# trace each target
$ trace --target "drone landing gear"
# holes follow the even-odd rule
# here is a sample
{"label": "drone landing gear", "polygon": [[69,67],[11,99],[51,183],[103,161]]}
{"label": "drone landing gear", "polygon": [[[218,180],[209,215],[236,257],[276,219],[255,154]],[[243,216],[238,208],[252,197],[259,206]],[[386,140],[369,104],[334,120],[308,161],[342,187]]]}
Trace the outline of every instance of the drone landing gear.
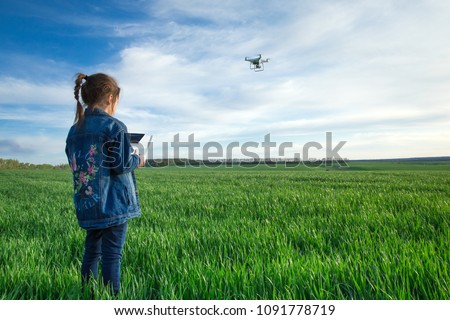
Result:
{"label": "drone landing gear", "polygon": [[254,64],[250,63],[250,70],[254,70],[255,72],[259,72],[264,70],[264,65],[262,64]]}

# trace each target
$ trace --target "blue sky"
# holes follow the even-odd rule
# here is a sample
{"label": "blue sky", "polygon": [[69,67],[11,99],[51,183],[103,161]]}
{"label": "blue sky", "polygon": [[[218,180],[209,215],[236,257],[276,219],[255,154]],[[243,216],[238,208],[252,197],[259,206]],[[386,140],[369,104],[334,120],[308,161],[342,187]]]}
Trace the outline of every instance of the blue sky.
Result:
{"label": "blue sky", "polygon": [[[35,163],[65,163],[64,147],[66,135],[74,117],[73,78],[75,73],[106,72],[115,77],[122,89],[117,117],[126,123],[130,131],[146,133],[146,139],[152,134],[156,149],[165,141],[170,143],[178,132],[183,142],[192,132],[201,144],[216,140],[225,147],[234,140],[242,144],[249,141],[262,142],[269,132],[273,142],[293,142],[293,147],[285,152],[288,156],[301,150],[308,141],[317,141],[325,146],[325,132],[333,132],[333,142],[347,141],[338,154],[349,159],[367,159],[450,155],[450,18],[450,2],[445,0],[389,1],[314,0],[300,1],[199,1],[168,0],[160,1],[77,1],[51,0],[39,1],[1,0],[0,8],[0,157]],[[251,72],[243,57],[260,53],[271,59],[262,73]],[[311,156],[325,157],[323,148]],[[263,154],[261,148],[252,151]]]}

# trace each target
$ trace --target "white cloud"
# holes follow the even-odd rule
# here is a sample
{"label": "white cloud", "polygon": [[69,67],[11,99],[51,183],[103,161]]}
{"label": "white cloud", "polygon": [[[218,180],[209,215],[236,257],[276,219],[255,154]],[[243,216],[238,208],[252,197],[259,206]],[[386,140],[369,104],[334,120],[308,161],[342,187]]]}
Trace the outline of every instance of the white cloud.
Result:
{"label": "white cloud", "polygon": [[1,153],[0,158],[16,159],[22,162],[35,163],[47,163],[55,165],[59,164],[66,163],[67,159],[65,153],[65,139],[56,139],[52,136],[47,134],[42,134],[37,132],[33,133],[24,133],[17,135],[10,139],[2,140],[0,142],[0,151]]}
{"label": "white cloud", "polygon": [[0,104],[35,104],[66,105],[72,102],[73,98],[73,89],[66,83],[52,82],[48,79],[43,82],[37,77],[37,81],[33,81],[10,77],[0,77]]}
{"label": "white cloud", "polygon": [[437,156],[448,156],[447,150],[450,150],[450,141],[447,139],[440,139],[436,137],[448,135],[448,129],[450,122],[446,124],[438,127],[431,126],[427,127],[425,131],[423,127],[410,128],[408,132],[396,130],[387,130],[376,132],[362,132],[351,135],[348,139],[348,144],[343,148],[345,156],[351,159],[371,159],[394,158],[420,157]]}

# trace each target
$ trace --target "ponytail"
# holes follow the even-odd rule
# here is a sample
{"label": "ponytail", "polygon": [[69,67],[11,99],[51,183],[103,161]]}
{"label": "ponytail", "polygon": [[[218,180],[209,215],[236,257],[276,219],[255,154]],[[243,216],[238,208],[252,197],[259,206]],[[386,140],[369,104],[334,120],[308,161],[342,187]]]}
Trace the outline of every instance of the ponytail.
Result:
{"label": "ponytail", "polygon": [[84,108],[81,103],[79,98],[79,94],[82,86],[82,79],[87,80],[88,76],[84,74],[80,73],[76,75],[74,91],[74,96],[77,101],[77,104],[75,118],[74,123],[76,123],[79,127],[83,121],[84,117]]}

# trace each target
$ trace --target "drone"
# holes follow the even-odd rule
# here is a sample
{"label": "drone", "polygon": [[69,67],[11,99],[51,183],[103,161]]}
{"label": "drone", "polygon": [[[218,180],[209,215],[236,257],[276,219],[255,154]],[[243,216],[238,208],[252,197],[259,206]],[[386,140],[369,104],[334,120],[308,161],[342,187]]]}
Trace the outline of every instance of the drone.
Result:
{"label": "drone", "polygon": [[259,72],[264,70],[264,63],[268,62],[269,60],[268,58],[263,60],[261,54],[258,55],[253,57],[245,57],[245,61],[251,62],[250,63],[250,69],[256,71],[254,72]]}

